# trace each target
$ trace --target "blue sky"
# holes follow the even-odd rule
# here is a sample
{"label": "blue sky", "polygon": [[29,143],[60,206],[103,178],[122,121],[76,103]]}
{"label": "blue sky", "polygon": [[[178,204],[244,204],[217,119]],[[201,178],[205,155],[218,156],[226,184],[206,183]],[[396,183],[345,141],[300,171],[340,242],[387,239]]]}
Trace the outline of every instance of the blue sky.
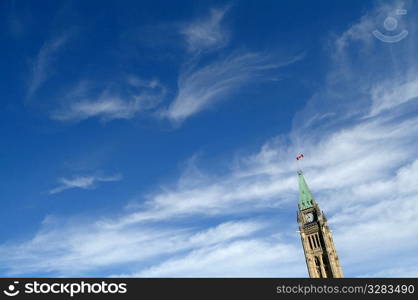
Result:
{"label": "blue sky", "polygon": [[[305,153],[302,165],[307,181],[318,203],[327,214],[345,275],[351,277],[417,277],[418,179],[417,134],[418,130],[417,7],[413,2],[314,1],[45,1],[36,5],[31,1],[2,1],[0,5],[1,39],[0,190],[2,204],[0,234],[0,275],[5,276],[131,276],[162,277],[216,276],[307,277],[307,272],[295,216],[298,197],[295,156]],[[396,42],[381,41],[373,33],[376,29],[390,38],[407,29],[407,36]],[[389,29],[387,19],[396,20],[396,28]]]}

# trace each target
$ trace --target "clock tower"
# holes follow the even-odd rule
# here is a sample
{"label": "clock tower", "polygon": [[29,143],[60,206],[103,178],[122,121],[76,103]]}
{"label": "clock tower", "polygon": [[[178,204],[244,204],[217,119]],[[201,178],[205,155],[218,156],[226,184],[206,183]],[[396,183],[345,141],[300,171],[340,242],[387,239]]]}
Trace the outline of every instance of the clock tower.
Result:
{"label": "clock tower", "polygon": [[297,216],[297,220],[299,224],[299,229],[309,275],[312,278],[342,278],[343,274],[330,230],[325,216],[314,199],[304,178],[302,171],[298,171],[299,190],[300,194]]}

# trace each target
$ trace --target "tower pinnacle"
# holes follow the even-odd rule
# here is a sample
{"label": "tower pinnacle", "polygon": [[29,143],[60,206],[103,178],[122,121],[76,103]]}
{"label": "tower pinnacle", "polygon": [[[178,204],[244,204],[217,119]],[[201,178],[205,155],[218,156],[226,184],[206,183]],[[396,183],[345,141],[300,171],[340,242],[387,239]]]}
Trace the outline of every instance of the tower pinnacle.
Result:
{"label": "tower pinnacle", "polygon": [[311,192],[304,178],[303,174],[302,170],[298,171],[299,192],[299,210],[301,211],[305,209],[313,207],[313,197]]}

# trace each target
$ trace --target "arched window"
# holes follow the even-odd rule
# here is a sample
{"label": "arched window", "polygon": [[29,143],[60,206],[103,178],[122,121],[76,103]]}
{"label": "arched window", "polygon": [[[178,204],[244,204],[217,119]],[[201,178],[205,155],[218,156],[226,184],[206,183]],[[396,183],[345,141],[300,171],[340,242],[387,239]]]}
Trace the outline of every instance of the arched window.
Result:
{"label": "arched window", "polygon": [[330,271],[329,261],[325,255],[322,255],[322,260],[324,264],[324,269],[326,274],[325,274],[327,278],[328,278],[332,277],[331,270]]}
{"label": "arched window", "polygon": [[317,246],[320,247],[320,243],[318,234],[315,234],[315,238],[317,243]]}
{"label": "arched window", "polygon": [[318,274],[320,278],[323,278],[324,277],[321,270],[321,264],[319,259],[316,255],[315,258],[315,262],[317,273]]}
{"label": "arched window", "polygon": [[312,242],[311,243],[311,238],[312,237],[308,236],[308,240],[310,247],[311,251],[313,249]]}

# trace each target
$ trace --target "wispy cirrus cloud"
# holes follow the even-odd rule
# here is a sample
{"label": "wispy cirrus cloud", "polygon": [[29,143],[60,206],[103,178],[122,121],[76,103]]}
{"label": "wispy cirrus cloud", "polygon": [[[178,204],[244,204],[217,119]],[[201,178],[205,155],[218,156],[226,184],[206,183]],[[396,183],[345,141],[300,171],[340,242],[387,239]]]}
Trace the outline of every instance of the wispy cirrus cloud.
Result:
{"label": "wispy cirrus cloud", "polygon": [[248,84],[272,78],[271,72],[302,59],[304,54],[296,55],[292,57],[283,58],[261,53],[240,52],[236,51],[227,55],[218,57],[207,63],[202,64],[202,60],[209,50],[218,50],[227,44],[228,38],[227,29],[222,25],[222,21],[229,7],[221,9],[212,9],[207,17],[185,25],[180,32],[183,36],[188,46],[188,51],[196,54],[186,61],[177,81],[177,95],[166,109],[160,110],[160,117],[166,118],[178,125],[188,118],[220,102],[229,98],[241,87]]}
{"label": "wispy cirrus cloud", "polygon": [[211,106],[229,97],[241,87],[246,84],[261,80],[268,80],[268,71],[276,70],[281,67],[286,66],[303,58],[303,55],[298,55],[278,62],[271,57],[256,53],[244,53],[242,54],[234,54],[224,58],[203,66],[194,66],[182,72],[178,80],[178,90],[177,95],[167,109],[161,112],[161,116],[167,118],[176,123],[180,123],[190,116],[194,115]]}
{"label": "wispy cirrus cloud", "polygon": [[[211,247],[240,240],[263,229],[265,224],[252,220],[231,221],[217,224],[211,227],[185,227],[181,228],[162,226],[158,227],[142,226],[136,226],[119,230],[108,230],[96,223],[82,224],[75,222],[63,223],[59,220],[50,217],[44,220],[42,232],[26,243],[19,245],[10,245],[8,249],[1,248],[0,253],[14,253],[12,260],[17,262],[9,274],[19,274],[24,269],[28,272],[36,272],[36,270],[44,270],[41,272],[56,274],[71,274],[76,275],[110,265],[136,265],[163,256],[205,247]],[[33,253],[31,258],[23,256],[22,253]],[[64,234],[66,239],[61,239]],[[31,260],[36,257],[36,261]]]}
{"label": "wispy cirrus cloud", "polygon": [[49,194],[54,194],[62,192],[69,189],[76,189],[74,188],[83,189],[94,189],[99,182],[107,182],[118,181],[122,179],[122,175],[118,174],[110,176],[97,176],[93,175],[89,176],[75,176],[71,178],[61,178],[58,180],[60,184],[59,186],[49,191]]}
{"label": "wispy cirrus cloud", "polygon": [[389,80],[384,84],[374,87],[372,91],[372,108],[370,112],[370,116],[378,114],[381,112],[389,110],[400,105],[415,101],[418,99],[418,78],[400,78],[401,81],[395,82]]}
{"label": "wispy cirrus cloud", "polygon": [[299,249],[294,245],[281,242],[279,238],[258,238],[241,240],[209,246],[205,246],[190,252],[186,256],[172,258],[158,265],[146,269],[138,273],[124,275],[132,277],[261,277],[287,277],[300,276],[304,273],[303,266],[298,260],[301,258]]}
{"label": "wispy cirrus cloud", "polygon": [[44,43],[40,49],[34,61],[31,66],[30,74],[30,78],[28,83],[27,92],[27,98],[30,98],[46,81],[51,75],[53,71],[52,65],[56,57],[58,51],[63,48],[68,41],[70,37],[70,32],[65,32],[59,36],[52,39]]}
{"label": "wispy cirrus cloud", "polygon": [[115,95],[102,95],[96,100],[87,100],[89,99],[82,100],[69,104],[66,108],[56,111],[51,114],[52,119],[60,121],[81,121],[90,118],[97,117],[105,121],[116,119],[130,119],[134,117],[142,107],[141,105],[141,101],[137,100],[131,101],[126,101]]}
{"label": "wispy cirrus cloud", "polygon": [[211,9],[209,16],[204,17],[186,25],[181,28],[180,33],[184,36],[188,51],[191,52],[199,52],[217,49],[221,48],[226,45],[228,38],[227,30],[222,26],[222,22],[225,15],[227,13],[228,7],[221,9]]}
{"label": "wispy cirrus cloud", "polygon": [[104,88],[99,95],[92,93],[93,88],[89,83],[82,81],[75,87],[72,90],[64,100],[60,108],[54,110],[49,114],[52,119],[64,122],[76,122],[91,118],[98,118],[104,121],[108,121],[118,119],[129,119],[133,118],[139,113],[144,112],[157,106],[162,100],[165,94],[165,88],[160,84],[158,80],[145,80],[135,76],[128,76],[124,85],[124,89],[114,90]]}
{"label": "wispy cirrus cloud", "polygon": [[[147,113],[161,119],[168,119],[174,124],[178,125],[188,118],[220,102],[229,98],[240,88],[255,82],[276,78],[276,74],[272,73],[283,67],[303,59],[304,54],[295,55],[286,58],[260,53],[253,53],[236,51],[229,54],[216,56],[208,62],[202,63],[206,59],[209,50],[219,50],[227,43],[228,39],[227,29],[221,23],[229,7],[221,8],[212,9],[209,15],[189,23],[183,25],[179,32],[188,46],[188,51],[193,53],[182,64],[177,81],[177,94],[165,108],[161,105],[166,95],[166,90],[163,84],[156,80],[145,80],[138,77],[130,76],[118,83],[109,84],[112,88],[103,87],[99,94],[90,93],[86,88],[84,93],[69,91],[62,101],[62,105],[50,112],[51,119],[64,122],[76,122],[92,118],[98,118],[103,121],[108,121],[118,119],[131,119],[142,113]],[[47,51],[42,51],[41,57],[48,57],[64,43],[55,42],[52,46],[46,47]],[[44,76],[38,76],[41,80]],[[116,84],[120,88],[115,88]],[[77,90],[77,86],[72,89]]]}

